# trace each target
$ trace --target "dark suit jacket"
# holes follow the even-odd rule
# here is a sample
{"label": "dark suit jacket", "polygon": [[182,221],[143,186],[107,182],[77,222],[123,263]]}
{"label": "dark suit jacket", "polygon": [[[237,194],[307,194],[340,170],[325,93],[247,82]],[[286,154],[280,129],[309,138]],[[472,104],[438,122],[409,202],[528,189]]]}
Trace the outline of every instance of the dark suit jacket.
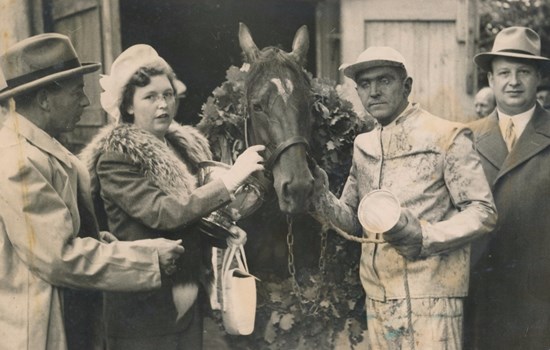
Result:
{"label": "dark suit jacket", "polygon": [[550,349],[550,113],[537,105],[533,116],[512,151],[508,153],[498,125],[498,120],[496,111],[486,118],[474,122],[470,125],[475,135],[475,145],[480,156],[485,173],[492,189],[498,213],[497,227],[487,240],[473,243],[470,299],[466,312],[466,335],[473,334],[475,349]]}

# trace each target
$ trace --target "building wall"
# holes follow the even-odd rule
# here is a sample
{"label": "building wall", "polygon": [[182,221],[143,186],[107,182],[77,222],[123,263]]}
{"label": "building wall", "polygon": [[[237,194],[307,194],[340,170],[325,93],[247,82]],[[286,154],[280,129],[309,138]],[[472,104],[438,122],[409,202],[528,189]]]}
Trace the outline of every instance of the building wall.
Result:
{"label": "building wall", "polygon": [[[81,62],[98,62],[103,63],[102,30],[102,21],[99,0],[52,0],[52,18],[54,31],[68,36],[73,44]],[[62,135],[61,142],[72,151],[78,153],[106,123],[107,118],[100,105],[100,95],[99,74],[103,72],[103,68],[98,71],[84,76],[85,90],[91,104],[85,108],[80,121],[74,131]]]}
{"label": "building wall", "polygon": [[[475,41],[477,37],[477,18],[475,0],[423,0],[420,5],[420,0],[341,0],[342,23],[342,62],[350,63],[355,61],[358,55],[369,46],[390,46],[401,52],[407,61],[409,73],[413,78],[413,89],[411,100],[418,102],[425,108],[435,114],[450,120],[467,121],[474,115],[473,98],[475,91],[475,71],[472,61]],[[351,91],[352,82],[346,78],[347,91]]]}
{"label": "building wall", "polygon": [[[0,0],[0,55],[4,53],[5,50],[18,41],[29,36],[31,29],[31,23],[32,17],[29,16],[30,8],[27,1],[15,0]],[[7,115],[7,104],[0,107],[0,124],[2,124]]]}
{"label": "building wall", "polygon": [[0,0],[0,31],[1,35],[0,42],[0,54],[4,52],[9,47],[18,41],[29,36],[31,31],[31,23],[32,17],[30,16],[31,8],[28,1],[14,0]]}

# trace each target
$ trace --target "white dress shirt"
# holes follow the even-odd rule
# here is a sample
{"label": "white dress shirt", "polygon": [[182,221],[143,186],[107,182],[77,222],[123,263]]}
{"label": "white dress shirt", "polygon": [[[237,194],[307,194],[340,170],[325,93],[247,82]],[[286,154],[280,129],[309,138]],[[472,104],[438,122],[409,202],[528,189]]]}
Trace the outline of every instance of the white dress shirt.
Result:
{"label": "white dress shirt", "polygon": [[499,127],[503,136],[506,135],[506,127],[509,119],[513,117],[514,130],[516,135],[516,139],[519,139],[525,128],[528,123],[532,117],[534,113],[535,108],[536,104],[532,108],[522,113],[511,116],[504,113],[501,110],[497,109],[497,111],[499,122]]}

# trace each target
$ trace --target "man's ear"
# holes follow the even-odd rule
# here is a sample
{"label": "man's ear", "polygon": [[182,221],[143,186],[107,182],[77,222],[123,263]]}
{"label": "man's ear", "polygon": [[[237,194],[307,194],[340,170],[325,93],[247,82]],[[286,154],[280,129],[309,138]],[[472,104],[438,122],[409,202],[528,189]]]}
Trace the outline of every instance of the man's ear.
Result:
{"label": "man's ear", "polygon": [[543,78],[543,71],[542,73],[541,69],[537,69],[536,72],[537,70],[537,77],[538,79],[537,86],[539,86]]}
{"label": "man's ear", "polygon": [[50,96],[47,90],[45,89],[42,89],[38,90],[35,96],[35,101],[40,108],[46,111],[50,111]]}
{"label": "man's ear", "polygon": [[404,91],[407,98],[409,96],[412,90],[412,87],[413,81],[412,77],[408,77],[404,80],[403,84],[404,86]]}
{"label": "man's ear", "polygon": [[492,72],[488,72],[487,75],[488,82],[490,87],[493,88],[493,76]]}

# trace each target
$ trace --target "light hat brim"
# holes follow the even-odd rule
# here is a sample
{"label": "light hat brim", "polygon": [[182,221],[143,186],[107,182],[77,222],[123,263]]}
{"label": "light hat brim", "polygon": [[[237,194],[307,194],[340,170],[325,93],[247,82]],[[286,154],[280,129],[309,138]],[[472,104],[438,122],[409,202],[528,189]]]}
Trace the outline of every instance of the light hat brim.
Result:
{"label": "light hat brim", "polygon": [[371,68],[380,67],[392,67],[401,68],[406,70],[404,64],[395,61],[383,60],[372,60],[370,61],[360,62],[352,64],[346,65],[345,64],[340,67],[340,70],[342,70],[345,76],[353,80],[355,80],[358,74],[363,71]]}
{"label": "light hat brim", "polygon": [[518,53],[514,52],[496,52],[498,53],[490,52],[477,54],[474,58],[474,61],[478,67],[488,72],[492,70],[491,63],[495,58],[500,57],[504,57],[522,59],[531,60],[542,68],[546,69],[550,69],[550,59],[541,56],[537,56],[529,54]]}
{"label": "light hat brim", "polygon": [[52,74],[32,81],[15,87],[0,92],[0,101],[2,101],[20,94],[26,92],[28,92],[52,82],[69,78],[73,76],[83,75],[91,73],[97,71],[101,67],[101,63],[81,63],[81,66],[63,71]]}

